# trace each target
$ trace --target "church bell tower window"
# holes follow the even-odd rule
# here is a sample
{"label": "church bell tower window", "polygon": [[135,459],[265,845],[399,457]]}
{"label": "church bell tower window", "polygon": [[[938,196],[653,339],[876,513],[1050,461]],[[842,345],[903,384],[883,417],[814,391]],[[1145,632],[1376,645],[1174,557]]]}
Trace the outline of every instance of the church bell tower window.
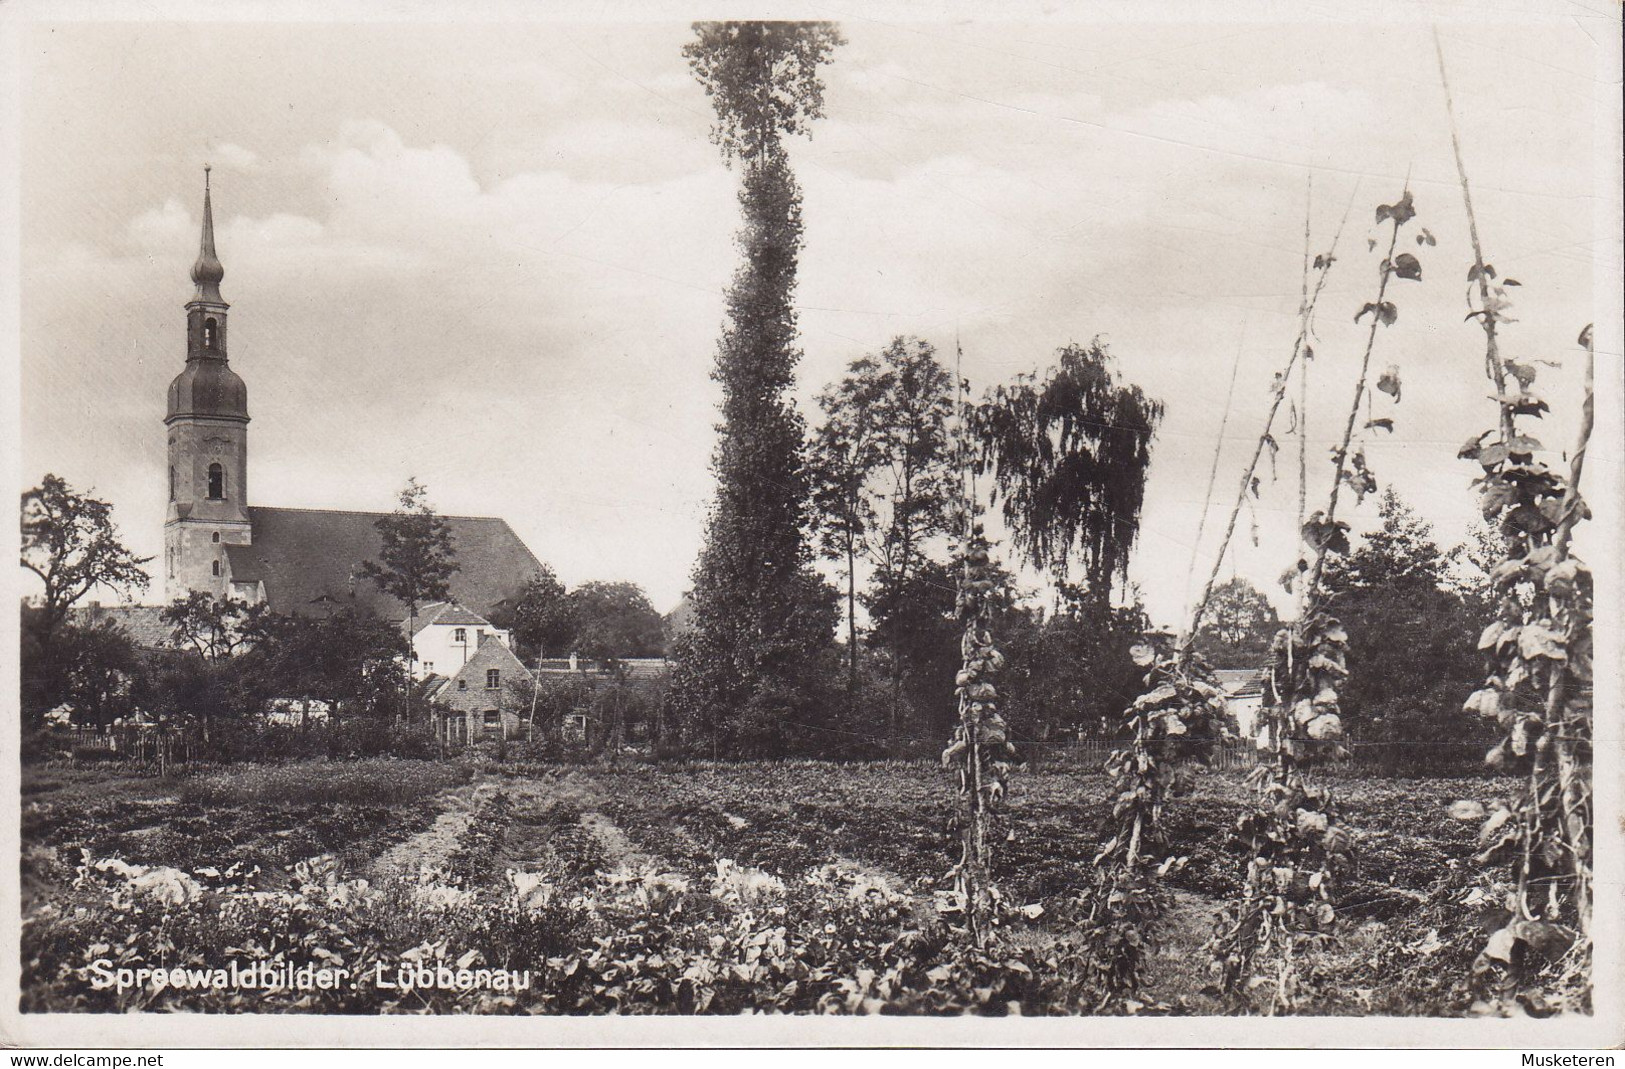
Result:
{"label": "church bell tower window", "polygon": [[204,319],[203,340],[204,349],[214,351],[218,349],[218,325],[216,319],[212,317]]}
{"label": "church bell tower window", "polygon": [[224,469],[220,463],[210,463],[208,470],[208,500],[224,500],[225,494],[225,482]]}

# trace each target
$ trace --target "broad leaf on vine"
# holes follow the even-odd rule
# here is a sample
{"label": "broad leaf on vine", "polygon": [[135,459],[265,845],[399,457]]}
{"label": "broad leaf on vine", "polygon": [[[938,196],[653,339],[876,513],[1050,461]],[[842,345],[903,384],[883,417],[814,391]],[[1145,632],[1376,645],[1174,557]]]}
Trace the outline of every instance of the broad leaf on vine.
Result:
{"label": "broad leaf on vine", "polygon": [[1390,365],[1381,375],[1377,383],[1377,389],[1392,396],[1397,403],[1401,399],[1401,385],[1398,365]]}
{"label": "broad leaf on vine", "polygon": [[1403,225],[1416,215],[1411,192],[1407,189],[1400,200],[1392,205],[1379,205],[1376,210],[1376,221],[1381,222],[1387,219],[1392,219],[1396,225]]}
{"label": "broad leaf on vine", "polygon": [[1502,362],[1504,369],[1516,379],[1522,389],[1526,390],[1536,380],[1537,370],[1531,365],[1520,364],[1510,359],[1506,359]]}
{"label": "broad leaf on vine", "polygon": [[1528,624],[1521,628],[1519,634],[1519,654],[1526,659],[1541,657],[1556,660],[1563,660],[1567,658],[1563,636],[1541,624]]}
{"label": "broad leaf on vine", "polygon": [[1394,273],[1401,279],[1421,281],[1422,276],[1421,267],[1417,258],[1409,253],[1401,253],[1395,257],[1392,265]]}
{"label": "broad leaf on vine", "polygon": [[1477,459],[1481,452],[1483,439],[1492,431],[1485,431],[1467,441],[1458,451],[1458,459]]}
{"label": "broad leaf on vine", "polygon": [[1367,302],[1355,316],[1354,321],[1359,322],[1362,317],[1369,313],[1375,313],[1377,319],[1384,325],[1392,325],[1397,319],[1397,307],[1391,302],[1384,301],[1379,304],[1372,302]]}

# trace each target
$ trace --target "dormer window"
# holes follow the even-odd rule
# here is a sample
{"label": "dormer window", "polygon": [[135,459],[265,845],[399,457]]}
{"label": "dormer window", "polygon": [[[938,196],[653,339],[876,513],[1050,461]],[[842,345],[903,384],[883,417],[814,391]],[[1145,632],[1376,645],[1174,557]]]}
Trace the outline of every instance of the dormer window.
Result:
{"label": "dormer window", "polygon": [[225,479],[223,466],[217,462],[209,464],[208,471],[208,491],[207,495],[209,500],[224,500],[225,494]]}
{"label": "dormer window", "polygon": [[218,325],[216,319],[209,317],[204,320],[203,333],[203,345],[206,350],[214,351],[218,349]]}
{"label": "dormer window", "polygon": [[457,643],[467,643],[466,628],[457,628],[454,630],[453,641]]}

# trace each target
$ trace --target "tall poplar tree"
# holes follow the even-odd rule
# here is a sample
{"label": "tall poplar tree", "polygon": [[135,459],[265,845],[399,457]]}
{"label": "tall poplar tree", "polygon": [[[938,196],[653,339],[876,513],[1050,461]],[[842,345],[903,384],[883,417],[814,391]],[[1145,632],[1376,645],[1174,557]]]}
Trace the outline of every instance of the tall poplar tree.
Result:
{"label": "tall poplar tree", "polygon": [[727,315],[712,376],[722,387],[722,417],[713,465],[718,487],[693,585],[694,626],[678,647],[671,697],[695,746],[731,755],[781,752],[792,742],[793,723],[807,723],[832,638],[835,607],[829,588],[813,571],[804,530],[810,489],[803,459],[805,427],[788,394],[800,354],[793,298],[802,233],[800,190],[788,161],[784,138],[807,133],[811,122],[823,115],[823,88],[818,71],[843,40],[833,23],[701,22],[683,53],[716,110],[711,136],[729,167],[740,165],[742,225],[737,241],[744,257],[726,296]]}

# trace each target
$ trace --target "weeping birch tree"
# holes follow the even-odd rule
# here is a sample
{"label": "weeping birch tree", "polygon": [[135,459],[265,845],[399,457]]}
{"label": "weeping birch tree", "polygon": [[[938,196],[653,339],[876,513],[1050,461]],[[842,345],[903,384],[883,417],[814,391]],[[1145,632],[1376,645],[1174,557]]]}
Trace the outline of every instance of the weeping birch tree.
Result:
{"label": "weeping birch tree", "polygon": [[1016,550],[1034,567],[1051,574],[1059,586],[1079,569],[1087,597],[1104,605],[1115,584],[1125,580],[1129,554],[1138,536],[1152,441],[1163,414],[1163,403],[1147,396],[1140,387],[1122,382],[1105,345],[1097,339],[1086,346],[1071,344],[1058,351],[1056,364],[1044,376],[1022,375],[1012,385],[996,387],[973,409],[972,418],[980,455],[977,473],[991,472],[994,494]]}

